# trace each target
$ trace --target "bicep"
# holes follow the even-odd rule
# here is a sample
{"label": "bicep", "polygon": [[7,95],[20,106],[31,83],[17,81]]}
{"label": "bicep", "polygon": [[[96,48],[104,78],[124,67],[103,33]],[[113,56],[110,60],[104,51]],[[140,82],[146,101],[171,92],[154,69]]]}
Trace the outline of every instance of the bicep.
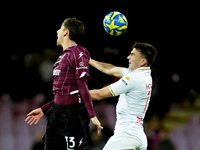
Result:
{"label": "bicep", "polygon": [[121,78],[123,77],[129,73],[130,73],[130,69],[123,67],[113,67],[110,71],[114,77],[115,76]]}
{"label": "bicep", "polygon": [[122,68],[120,67],[112,67],[114,68],[110,69],[110,71],[113,76],[121,78],[122,76]]}
{"label": "bicep", "polygon": [[135,87],[135,84],[132,82],[131,82],[124,77],[122,78],[118,81],[108,86],[113,96],[117,96],[121,94],[129,92],[129,91]]}
{"label": "bicep", "polygon": [[112,95],[108,87],[108,86],[105,87],[99,90],[99,92],[101,96],[102,100],[103,98],[112,97]]}

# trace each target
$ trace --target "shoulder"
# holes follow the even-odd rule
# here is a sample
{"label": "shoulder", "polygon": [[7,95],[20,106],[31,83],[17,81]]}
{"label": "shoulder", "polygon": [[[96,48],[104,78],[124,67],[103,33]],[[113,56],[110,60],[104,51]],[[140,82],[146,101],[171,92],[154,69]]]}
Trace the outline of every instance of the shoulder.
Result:
{"label": "shoulder", "polygon": [[89,68],[89,61],[90,57],[89,53],[86,48],[79,46],[74,46],[69,48],[69,53],[70,53],[68,58],[67,58],[71,65],[75,67],[78,67],[78,70],[85,68]]}
{"label": "shoulder", "polygon": [[69,50],[73,53],[79,54],[82,53],[86,55],[90,55],[88,51],[85,47],[79,46],[72,46],[74,47],[70,47]]}
{"label": "shoulder", "polygon": [[130,69],[122,67],[121,70],[122,77],[133,77],[140,76],[140,73],[136,71],[131,71]]}
{"label": "shoulder", "polygon": [[69,52],[70,53],[69,56],[74,59],[81,60],[88,60],[89,62],[90,55],[87,49],[83,47],[79,46],[72,46],[74,47],[70,47]]}
{"label": "shoulder", "polygon": [[138,74],[133,72],[129,72],[129,73],[122,77],[122,81],[123,79],[126,83],[127,81],[127,84],[135,87],[136,85],[140,84],[141,80],[140,74],[139,76]]}
{"label": "shoulder", "polygon": [[127,68],[123,67],[121,69],[120,67],[120,72],[123,78],[124,75],[125,76],[131,72],[131,70]]}

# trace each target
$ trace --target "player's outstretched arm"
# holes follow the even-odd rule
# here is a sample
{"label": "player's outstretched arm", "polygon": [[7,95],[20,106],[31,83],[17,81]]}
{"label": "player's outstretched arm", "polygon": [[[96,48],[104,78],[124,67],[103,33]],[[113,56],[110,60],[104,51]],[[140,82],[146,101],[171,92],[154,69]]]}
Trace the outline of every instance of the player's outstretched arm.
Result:
{"label": "player's outstretched arm", "polygon": [[27,118],[24,120],[28,123],[26,124],[32,125],[33,124],[37,124],[39,121],[44,115],[44,114],[41,108],[38,108],[32,111],[28,114],[27,113]]}
{"label": "player's outstretched arm", "polygon": [[109,86],[105,87],[104,88],[91,90],[89,91],[91,96],[93,100],[100,100],[105,98],[112,97],[113,96],[108,87]]}
{"label": "player's outstretched arm", "polygon": [[122,76],[121,71],[121,67],[117,67],[111,64],[107,63],[100,62],[95,60],[91,58],[90,57],[90,62],[89,60],[90,65],[91,65],[100,71],[104,73],[109,75],[114,76],[121,78]]}

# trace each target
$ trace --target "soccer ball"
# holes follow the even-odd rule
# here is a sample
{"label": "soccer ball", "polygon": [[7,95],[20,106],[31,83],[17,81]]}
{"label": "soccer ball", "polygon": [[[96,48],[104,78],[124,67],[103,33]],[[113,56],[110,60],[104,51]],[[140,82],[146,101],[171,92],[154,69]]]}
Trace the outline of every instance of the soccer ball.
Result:
{"label": "soccer ball", "polygon": [[122,13],[115,11],[113,12],[111,12],[106,15],[103,21],[103,25],[106,32],[109,34],[113,36],[118,36],[123,34],[126,30],[128,26],[128,22],[126,18]]}

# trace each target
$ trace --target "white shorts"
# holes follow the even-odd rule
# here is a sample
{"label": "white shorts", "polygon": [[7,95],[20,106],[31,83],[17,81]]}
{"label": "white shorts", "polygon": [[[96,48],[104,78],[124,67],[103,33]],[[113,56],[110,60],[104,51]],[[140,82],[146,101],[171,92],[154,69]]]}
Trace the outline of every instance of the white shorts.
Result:
{"label": "white shorts", "polygon": [[143,133],[140,135],[138,136],[141,138],[139,138],[136,136],[131,135],[123,131],[117,131],[108,141],[104,147],[103,150],[137,150],[137,147],[140,150],[146,150],[147,148],[147,139],[145,134]]}

